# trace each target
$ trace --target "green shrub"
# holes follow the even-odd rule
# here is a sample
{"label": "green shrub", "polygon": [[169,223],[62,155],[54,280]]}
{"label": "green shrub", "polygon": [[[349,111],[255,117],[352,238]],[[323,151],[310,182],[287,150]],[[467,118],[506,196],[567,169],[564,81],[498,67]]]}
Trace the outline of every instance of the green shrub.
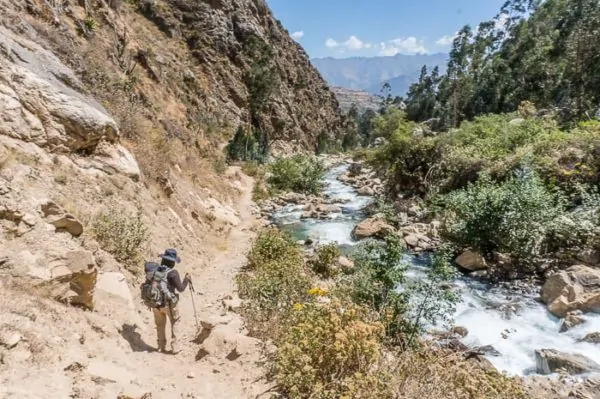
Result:
{"label": "green shrub", "polygon": [[310,262],[310,266],[315,273],[324,278],[328,278],[335,277],[339,273],[339,269],[336,268],[337,264],[337,260],[341,254],[337,243],[330,243],[318,248],[314,257]]}
{"label": "green shrub", "polygon": [[600,183],[600,162],[595,154],[600,148],[600,124],[596,122],[582,123],[570,131],[561,130],[556,121],[548,118],[527,117],[523,119],[515,119],[520,115],[514,114],[479,116],[474,121],[462,123],[459,128],[434,136],[424,136],[415,133],[426,129],[403,119],[402,113],[387,113],[376,119],[374,134],[389,137],[388,144],[376,150],[369,161],[387,178],[389,191],[393,194],[406,191],[421,195],[451,192],[477,180],[480,173],[485,172],[498,181],[508,178],[523,161],[528,159],[531,165],[547,183],[553,183],[567,189],[575,183]]}
{"label": "green shrub", "polygon": [[326,170],[322,163],[316,159],[311,157],[300,155],[296,155],[288,158],[280,158],[269,165],[269,170],[272,174],[268,179],[268,183],[274,188],[278,190],[300,192],[298,193],[317,194],[322,190],[323,186],[322,180]]}
{"label": "green shrub", "polygon": [[304,268],[303,259],[299,247],[289,235],[276,229],[267,229],[260,233],[253,245],[249,258],[248,270],[238,276],[238,284],[241,297],[250,300],[246,312],[246,317],[255,334],[261,336],[265,335],[277,336],[276,332],[268,333],[272,328],[279,329],[279,321],[286,318],[287,314],[295,303],[302,302],[307,299],[310,286],[310,279]]}
{"label": "green shrub", "polygon": [[135,214],[131,214],[113,204],[109,206],[106,210],[97,215],[93,221],[93,234],[104,250],[110,253],[132,273],[137,274],[141,271],[140,264],[142,264],[149,236],[149,232],[142,219],[142,210],[139,206]]}
{"label": "green shrub", "polygon": [[445,235],[464,247],[471,247],[487,255],[493,251],[506,252],[515,255],[521,260],[530,260],[547,252],[548,239],[553,232],[555,220],[564,213],[564,197],[559,193],[548,190],[537,174],[529,169],[522,169],[519,173],[502,183],[494,183],[488,175],[481,176],[480,180],[463,190],[452,192],[441,199],[444,207],[444,229]]}

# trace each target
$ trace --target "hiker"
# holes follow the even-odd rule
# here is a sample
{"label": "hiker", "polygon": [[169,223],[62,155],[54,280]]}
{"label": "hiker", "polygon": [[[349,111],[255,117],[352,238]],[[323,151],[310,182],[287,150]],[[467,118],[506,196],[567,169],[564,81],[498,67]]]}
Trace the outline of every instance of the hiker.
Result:
{"label": "hiker", "polygon": [[161,263],[158,269],[165,272],[161,274],[166,280],[166,291],[162,297],[158,305],[152,307],[157,331],[158,352],[166,353],[166,322],[168,316],[171,326],[171,353],[175,354],[179,353],[180,349],[177,341],[179,336],[180,320],[179,310],[177,306],[179,298],[178,292],[183,292],[191,282],[191,277],[187,272],[182,282],[178,271],[175,268],[175,264],[181,261],[177,253],[176,249],[170,248],[165,250],[164,254],[160,255],[161,259]]}

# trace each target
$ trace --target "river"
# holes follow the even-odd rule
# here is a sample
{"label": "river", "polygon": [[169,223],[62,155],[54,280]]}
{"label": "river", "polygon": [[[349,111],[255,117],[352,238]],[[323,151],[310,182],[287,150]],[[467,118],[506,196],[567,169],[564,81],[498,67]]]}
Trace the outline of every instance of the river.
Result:
{"label": "river", "polygon": [[[468,277],[459,277],[455,282],[461,294],[461,302],[457,305],[454,317],[455,325],[467,328],[469,333],[461,342],[471,346],[492,345],[499,354],[486,356],[497,369],[511,375],[527,375],[535,373],[535,359],[534,350],[539,349],[556,349],[564,352],[579,353],[595,361],[600,363],[600,346],[578,341],[588,333],[600,331],[600,315],[590,314],[585,315],[586,322],[563,333],[558,332],[562,321],[549,313],[544,305],[537,301],[537,293],[525,294],[521,291],[515,291],[509,286],[492,286]],[[320,243],[337,242],[343,248],[349,248],[356,244],[351,235],[353,228],[364,216],[360,210],[372,202],[373,198],[358,195],[352,187],[337,180],[337,176],[347,170],[347,164],[331,168],[326,175],[324,194],[332,198],[348,201],[342,206],[342,212],[330,215],[330,219],[321,220],[311,219],[300,219],[302,212],[302,205],[290,205],[281,209],[273,215],[274,222],[285,230],[290,231],[298,240],[314,236]],[[406,258],[411,264],[410,275],[417,278],[424,278],[424,268],[427,263],[420,258],[411,255]]]}

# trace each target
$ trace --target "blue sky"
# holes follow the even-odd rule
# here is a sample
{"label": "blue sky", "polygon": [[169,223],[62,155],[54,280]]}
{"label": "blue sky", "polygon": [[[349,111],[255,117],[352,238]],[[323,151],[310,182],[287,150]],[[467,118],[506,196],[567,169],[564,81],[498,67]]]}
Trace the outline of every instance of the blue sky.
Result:
{"label": "blue sky", "polygon": [[275,15],[283,24],[297,41],[301,43],[311,57],[321,57],[330,56],[338,58],[354,56],[365,56],[445,52],[450,48],[452,38],[456,31],[466,24],[476,26],[479,22],[493,18],[506,0],[302,0],[267,0]]}

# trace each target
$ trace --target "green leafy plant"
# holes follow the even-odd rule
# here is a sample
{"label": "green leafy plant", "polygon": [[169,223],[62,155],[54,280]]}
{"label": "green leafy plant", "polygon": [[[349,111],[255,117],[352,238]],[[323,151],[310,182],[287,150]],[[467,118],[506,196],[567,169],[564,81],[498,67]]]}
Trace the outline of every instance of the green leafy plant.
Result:
{"label": "green leafy plant", "polygon": [[484,175],[475,183],[469,185],[466,189],[453,192],[443,197],[442,201],[445,207],[444,220],[444,231],[447,236],[462,246],[471,247],[485,254],[495,251],[512,253],[525,262],[546,252],[549,238],[552,233],[556,219],[563,214],[565,206],[564,197],[558,192],[548,190],[534,171],[524,168],[502,183],[494,183],[489,176]]}
{"label": "green leafy plant", "polygon": [[328,278],[335,277],[340,271],[337,267],[337,260],[341,254],[337,243],[333,242],[322,246],[318,248],[314,257],[310,262],[310,266],[315,273],[324,278]]}
{"label": "green leafy plant", "polygon": [[143,261],[144,253],[148,242],[149,232],[142,218],[142,210],[140,205],[134,214],[129,213],[113,204],[111,204],[106,210],[100,213],[94,218],[92,228],[93,234],[104,250],[110,253],[130,271],[134,274],[138,274],[141,270],[140,265]]}
{"label": "green leafy plant", "polygon": [[285,191],[291,191],[312,194],[317,194],[322,190],[323,186],[322,180],[325,173],[325,166],[319,161],[311,157],[300,155],[295,155],[288,158],[279,158],[269,165],[269,170],[271,174],[268,178],[268,182],[274,189]]}

